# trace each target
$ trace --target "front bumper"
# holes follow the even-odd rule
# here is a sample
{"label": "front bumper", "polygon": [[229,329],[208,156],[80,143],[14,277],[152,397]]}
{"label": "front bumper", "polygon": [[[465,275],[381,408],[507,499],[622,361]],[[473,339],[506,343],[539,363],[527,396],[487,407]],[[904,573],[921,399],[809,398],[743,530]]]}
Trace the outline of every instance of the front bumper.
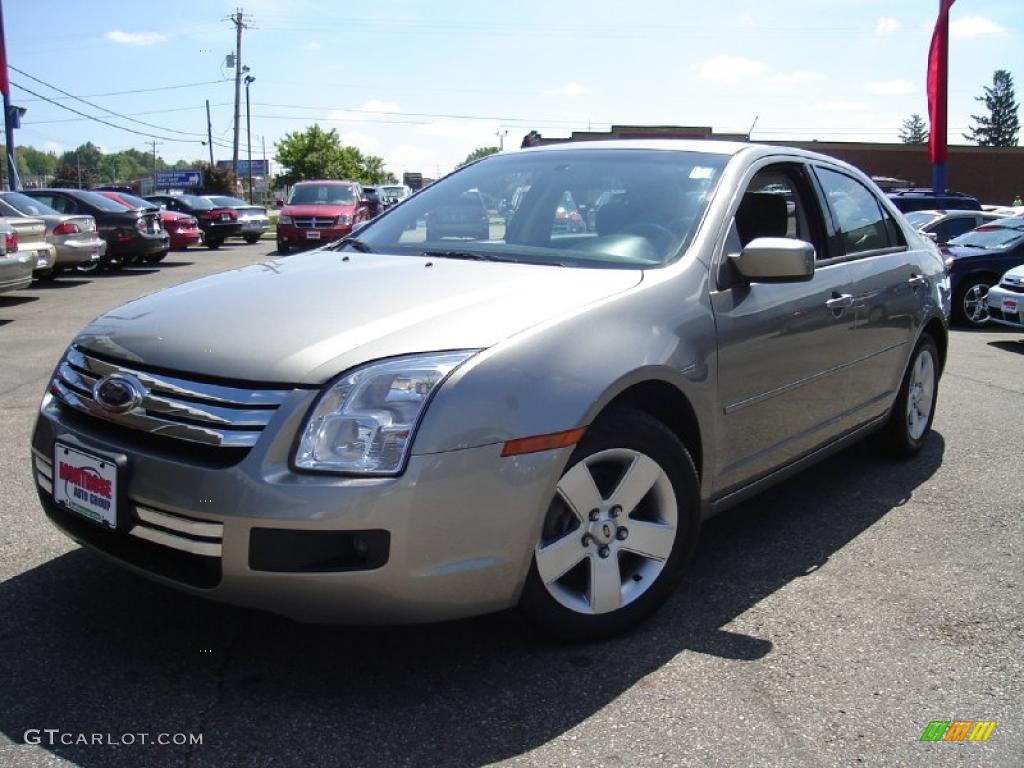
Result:
{"label": "front bumper", "polygon": [[[453,619],[495,611],[515,605],[528,571],[542,519],[571,448],[502,459],[500,444],[442,453],[411,456],[404,474],[395,478],[355,478],[293,472],[288,466],[294,437],[316,392],[295,390],[280,409],[257,444],[236,465],[206,466],[192,458],[174,457],[150,446],[142,447],[101,423],[50,402],[41,410],[32,439],[34,473],[40,498],[49,516],[65,533],[133,570],[179,590],[234,604],[273,611],[304,621],[335,623],[406,623]],[[47,479],[51,481],[55,440],[122,461],[118,531],[109,531],[54,505]],[[267,528],[287,542],[297,532],[318,532],[328,548],[332,535],[386,533],[387,545],[383,563],[369,568],[338,567],[265,570],[252,547]],[[197,544],[173,529],[192,527],[195,522],[218,534],[201,540],[203,554],[181,551]],[[171,527],[156,525],[157,535],[146,530],[155,511]],[[286,561],[291,554],[287,543],[276,551]]]}
{"label": "front bumper", "polygon": [[295,248],[310,247],[318,247],[347,236],[352,232],[352,225],[337,226],[326,228],[311,229],[296,227],[292,225],[286,225],[282,228],[279,224],[276,237],[278,242]]}
{"label": "front bumper", "polygon": [[1015,328],[1024,329],[1024,293],[1017,293],[998,285],[990,288],[986,298],[989,311],[989,321]]}

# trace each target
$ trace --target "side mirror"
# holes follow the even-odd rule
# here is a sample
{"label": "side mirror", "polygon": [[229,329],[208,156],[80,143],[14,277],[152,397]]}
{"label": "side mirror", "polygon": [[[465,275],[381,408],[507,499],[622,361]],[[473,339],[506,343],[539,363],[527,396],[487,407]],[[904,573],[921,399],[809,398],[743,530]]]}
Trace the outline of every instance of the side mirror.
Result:
{"label": "side mirror", "polygon": [[742,276],[752,282],[798,282],[811,280],[814,276],[815,262],[815,250],[812,244],[805,241],[788,238],[770,238],[766,237],[753,239],[739,254],[729,256],[730,260]]}

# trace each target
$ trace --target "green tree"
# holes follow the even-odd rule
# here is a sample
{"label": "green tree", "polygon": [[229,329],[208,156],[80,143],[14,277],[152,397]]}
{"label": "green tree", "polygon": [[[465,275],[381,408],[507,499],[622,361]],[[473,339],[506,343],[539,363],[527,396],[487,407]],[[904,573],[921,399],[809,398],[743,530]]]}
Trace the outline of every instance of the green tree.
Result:
{"label": "green tree", "polygon": [[1017,146],[1020,125],[1018,117],[1018,103],[1015,99],[1013,80],[1009,71],[998,70],[993,73],[993,86],[984,86],[984,95],[974,99],[985,104],[989,115],[971,115],[974,123],[964,137],[982,146]]}
{"label": "green tree", "polygon": [[909,144],[924,144],[928,142],[929,136],[928,126],[920,115],[915,113],[903,121],[899,134],[899,138],[902,143]]}
{"label": "green tree", "polygon": [[198,162],[190,165],[186,168],[194,167],[203,170],[203,180],[204,184],[202,190],[203,194],[234,196],[238,194],[237,182],[233,170],[229,167],[211,166],[207,163]]}
{"label": "green tree", "polygon": [[381,157],[365,156],[355,147],[342,145],[336,130],[324,131],[317,123],[302,131],[286,134],[275,146],[275,160],[286,170],[273,179],[276,186],[290,185],[298,181],[313,179],[349,179],[368,184],[377,184],[387,176]]}
{"label": "green tree", "polygon": [[52,185],[57,188],[89,188],[93,186],[94,182],[93,174],[86,167],[82,167],[80,171],[77,165],[62,163],[57,170]]}
{"label": "green tree", "polygon": [[461,167],[482,158],[499,152],[500,148],[493,146],[489,146],[487,147],[480,147],[471,152],[461,164],[457,167]]}
{"label": "green tree", "polygon": [[88,172],[90,177],[98,175],[100,162],[103,154],[99,148],[91,142],[86,142],[75,149],[67,151],[61,155],[59,162],[62,165],[68,165],[76,168],[81,165],[83,176]]}

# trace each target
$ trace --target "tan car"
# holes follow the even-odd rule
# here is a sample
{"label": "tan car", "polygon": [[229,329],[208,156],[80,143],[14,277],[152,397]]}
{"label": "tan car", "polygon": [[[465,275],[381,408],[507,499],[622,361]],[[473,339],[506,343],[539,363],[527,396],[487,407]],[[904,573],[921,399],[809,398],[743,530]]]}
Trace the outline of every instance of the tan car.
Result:
{"label": "tan car", "polygon": [[18,241],[18,253],[22,255],[31,255],[35,260],[33,270],[33,276],[41,276],[52,272],[56,259],[56,250],[54,246],[46,241],[46,225],[43,220],[31,217],[8,215],[6,219],[11,228],[17,233]]}
{"label": "tan car", "polygon": [[[106,241],[99,236],[95,219],[88,215],[73,215],[58,212],[41,201],[17,192],[2,192],[0,196],[0,215],[6,216],[10,222],[40,221],[44,226],[44,237],[32,236],[33,241],[44,239],[55,252],[47,265],[37,264],[34,275],[38,279],[52,279],[69,268],[84,272],[91,271],[96,268],[107,247]],[[26,242],[30,235],[19,230],[19,240],[24,251],[36,247],[34,243]]]}
{"label": "tan car", "polygon": [[0,293],[22,289],[28,287],[32,281],[33,258],[31,254],[19,251],[17,235],[6,219],[0,217]]}

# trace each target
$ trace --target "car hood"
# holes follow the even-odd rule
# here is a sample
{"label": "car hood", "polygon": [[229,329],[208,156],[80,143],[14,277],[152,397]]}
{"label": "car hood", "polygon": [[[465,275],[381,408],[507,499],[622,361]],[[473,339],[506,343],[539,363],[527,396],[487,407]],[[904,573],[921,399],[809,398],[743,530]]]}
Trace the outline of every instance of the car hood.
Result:
{"label": "car hood", "polygon": [[1020,265],[1009,270],[1003,275],[1002,281],[1008,278],[1013,278],[1017,285],[1024,285],[1024,265]]}
{"label": "car hood", "polygon": [[287,205],[282,209],[281,214],[296,217],[335,217],[341,215],[353,215],[356,211],[356,205],[326,204],[308,204],[306,205]]}
{"label": "car hood", "polygon": [[985,257],[1005,253],[1007,249],[995,248],[980,248],[969,246],[960,246],[947,244],[939,247],[944,257],[951,257],[955,260],[972,257]]}
{"label": "car hood", "polygon": [[130,302],[97,318],[75,340],[82,347],[126,361],[180,372],[268,383],[320,384],[351,367],[373,359],[418,352],[488,347],[532,326],[630,288],[643,280],[639,270],[588,269],[332,251],[325,250],[263,262],[192,281]]}

